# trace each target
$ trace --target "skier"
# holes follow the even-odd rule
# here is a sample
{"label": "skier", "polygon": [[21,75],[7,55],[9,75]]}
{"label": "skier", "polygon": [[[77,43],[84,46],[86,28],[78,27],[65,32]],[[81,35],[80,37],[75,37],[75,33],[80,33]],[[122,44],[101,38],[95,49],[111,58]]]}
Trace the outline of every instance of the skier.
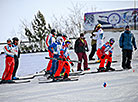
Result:
{"label": "skier", "polygon": [[[65,45],[63,49],[61,49],[59,58],[63,59],[63,61],[61,60],[57,61],[60,62],[58,64],[58,68],[54,76],[55,79],[61,78],[60,75],[60,74],[64,67],[65,69],[64,75],[63,79],[71,80],[68,78],[70,70],[70,66],[68,61],[65,60],[70,60],[68,48],[71,43],[71,41],[70,40],[66,40],[65,43]],[[73,67],[74,65],[71,61],[70,63]]]}
{"label": "skier", "polygon": [[[57,58],[55,59],[59,58],[60,52],[60,50],[64,47],[62,46],[63,42],[63,38],[59,36],[59,38],[58,36],[56,42],[51,45],[48,47],[49,51],[53,54],[53,58]],[[57,62],[59,61],[55,60],[52,60],[52,66],[50,70],[50,78],[53,78],[53,76],[55,73],[58,67],[58,63]]]}
{"label": "skier", "polygon": [[20,51],[19,46],[18,48],[18,43],[19,39],[16,37],[15,37],[11,40],[13,40],[13,45],[12,46],[15,50],[16,48],[17,54],[18,55],[14,55],[14,59],[15,63],[14,70],[12,75],[12,79],[15,80],[20,78],[16,77],[15,77],[18,67],[19,63]]}
{"label": "skier", "polygon": [[[96,44],[96,50],[98,50],[101,46],[102,48],[103,42],[103,32],[104,34],[102,27],[101,23],[100,25],[99,23],[96,28],[96,31],[98,32],[94,32],[93,35],[95,35],[94,39],[97,39]],[[99,57],[97,61],[98,62],[100,62]]]}
{"label": "skier", "polygon": [[[102,47],[97,50],[97,54],[98,58],[100,58],[101,61],[99,67],[98,71],[101,72],[109,71],[110,70],[114,71],[116,69],[111,68],[112,58],[112,52],[113,48],[112,45],[113,45],[115,41],[114,38],[111,38],[108,43],[107,41]],[[106,68],[104,68],[105,59],[107,59],[106,66]],[[108,52],[108,54],[105,53]]]}
{"label": "skier", "polygon": [[97,38],[97,51],[98,49],[99,48],[102,46],[103,42],[103,32],[104,34],[102,27],[101,23],[100,25],[99,23],[96,28],[96,30],[97,32],[92,33],[94,34],[96,38],[95,39]]}
{"label": "skier", "polygon": [[95,32],[97,32],[97,25],[96,25],[92,33],[92,34],[92,36],[89,38],[92,38],[91,43],[91,52],[89,56],[89,60],[95,60],[93,57],[95,53],[97,50],[96,48],[97,44],[97,38],[95,34],[93,34]]}
{"label": "skier", "polygon": [[121,49],[122,47],[122,65],[123,69],[131,69],[132,68],[131,65],[132,55],[133,49],[133,45],[136,51],[137,49],[134,34],[133,36],[133,32],[132,34],[128,25],[125,27],[125,31],[121,34],[119,41],[119,45]]}
{"label": "skier", "polygon": [[[87,43],[84,37],[84,35],[85,34],[81,33],[79,38],[75,41],[75,46],[74,47],[76,55],[77,53],[78,59],[79,61],[82,62],[82,59],[84,59],[84,65],[83,63],[84,67],[84,71],[89,70],[91,69],[89,68],[88,67],[87,58],[86,51],[89,51]],[[81,64],[82,63],[78,63],[77,70],[78,71],[82,71],[81,66]]]}
{"label": "skier", "polygon": [[[51,32],[51,34],[46,37],[46,46],[48,47],[54,43],[55,41],[55,37],[56,33],[55,29],[52,29]],[[52,60],[51,58],[48,64],[46,69],[46,73],[49,73],[50,69],[52,65]],[[49,54],[49,57],[52,58],[53,58],[53,54],[48,50]]]}
{"label": "skier", "polygon": [[15,51],[13,47],[12,48],[12,43],[10,39],[8,39],[7,42],[7,46],[4,46],[4,51],[6,55],[5,57],[6,57],[5,63],[6,67],[5,65],[5,70],[2,76],[2,80],[1,83],[14,83],[14,81],[12,79],[12,75],[14,68],[14,63],[15,65],[14,59],[14,55],[17,55],[16,49]]}
{"label": "skier", "polygon": [[67,36],[67,35],[63,33],[62,37],[64,41],[66,41],[68,37]]}

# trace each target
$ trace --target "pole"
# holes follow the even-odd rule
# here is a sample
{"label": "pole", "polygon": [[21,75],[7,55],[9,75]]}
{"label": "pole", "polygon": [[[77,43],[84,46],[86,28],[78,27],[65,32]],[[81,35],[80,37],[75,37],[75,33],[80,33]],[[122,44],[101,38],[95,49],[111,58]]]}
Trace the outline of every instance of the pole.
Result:
{"label": "pole", "polygon": [[134,0],[134,30],[136,30],[136,17],[137,19],[136,10],[136,0]]}

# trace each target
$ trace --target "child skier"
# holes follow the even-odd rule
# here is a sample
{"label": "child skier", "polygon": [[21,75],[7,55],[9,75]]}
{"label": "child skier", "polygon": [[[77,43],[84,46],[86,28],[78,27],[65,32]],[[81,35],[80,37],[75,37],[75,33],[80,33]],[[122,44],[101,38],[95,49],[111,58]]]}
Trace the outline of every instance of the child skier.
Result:
{"label": "child skier", "polygon": [[53,58],[56,58],[55,60],[52,60],[52,66],[50,70],[50,77],[52,78],[55,73],[57,69],[57,65],[58,63],[57,62],[59,61],[56,60],[58,57],[59,59],[60,51],[61,50],[63,46],[62,47],[63,42],[63,38],[61,37],[57,37],[57,41],[48,47],[49,51],[53,54]]}
{"label": "child skier", "polygon": [[16,77],[16,73],[18,68],[19,63],[20,51],[19,46],[18,48],[18,43],[19,39],[16,37],[15,37],[11,40],[13,40],[13,45],[12,45],[15,50],[16,48],[17,54],[18,55],[14,55],[14,58],[15,64],[12,76],[12,79],[15,80],[19,79],[20,78]]}
{"label": "child skier", "polygon": [[7,46],[4,46],[4,50],[6,55],[5,58],[6,56],[5,65],[6,65],[5,70],[2,76],[2,80],[1,83],[14,83],[14,81],[12,79],[12,75],[14,68],[14,63],[15,65],[14,59],[14,55],[17,55],[17,51],[13,49],[11,40],[9,38],[7,41]]}
{"label": "child skier", "polygon": [[[64,47],[65,48],[61,49],[59,58],[63,59],[58,61],[59,63],[58,64],[58,68],[54,76],[55,80],[56,79],[60,78],[60,74],[64,66],[65,70],[63,79],[71,80],[67,77],[69,76],[70,68],[69,62],[65,60],[70,60],[68,48],[71,43],[71,41],[70,40],[66,40],[65,43]],[[70,63],[73,67],[74,64],[71,62]],[[62,62],[62,60],[63,60],[63,61]]]}
{"label": "child skier", "polygon": [[[46,46],[48,47],[54,43],[55,41],[55,37],[56,33],[55,29],[52,29],[51,32],[51,34],[46,37]],[[48,74],[52,65],[52,60],[51,58],[47,66],[46,71]],[[51,50],[48,50],[49,54],[49,57],[52,58],[53,58],[53,54],[49,51]]]}
{"label": "child skier", "polygon": [[[98,58],[100,58],[101,61],[99,67],[98,71],[100,72],[104,72],[110,70],[114,71],[116,69],[111,68],[110,65],[111,67],[112,57],[112,52],[113,48],[112,45],[113,45],[115,41],[112,37],[109,41],[110,42],[105,43],[102,47],[97,50],[97,54]],[[106,66],[106,68],[104,68],[105,59],[107,59]],[[109,52],[109,54],[106,54],[106,52]]]}

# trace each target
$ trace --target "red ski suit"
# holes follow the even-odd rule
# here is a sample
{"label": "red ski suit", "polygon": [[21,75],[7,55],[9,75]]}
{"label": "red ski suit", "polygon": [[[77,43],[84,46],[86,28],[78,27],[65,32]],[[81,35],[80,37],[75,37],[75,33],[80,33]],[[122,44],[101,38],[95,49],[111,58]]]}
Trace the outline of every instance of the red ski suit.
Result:
{"label": "red ski suit", "polygon": [[18,51],[13,50],[11,46],[12,45],[6,45],[8,46],[4,46],[4,50],[6,55],[5,65],[6,63],[4,74],[3,72],[2,80],[11,80],[12,79],[12,75],[14,68],[15,63],[14,60],[14,54],[18,53],[16,52]]}
{"label": "red ski suit", "polygon": [[[66,69],[64,74],[65,76],[65,72],[69,77],[70,67],[69,62],[67,61],[62,61],[60,60],[58,61],[59,65],[58,63],[58,68],[54,76],[55,77],[60,76],[61,70],[62,72],[63,67]],[[65,56],[63,55],[61,55],[58,57],[66,60]],[[67,59],[69,59],[68,57]]]}
{"label": "red ski suit", "polygon": [[[107,59],[106,67],[108,63],[108,62],[112,62],[112,49],[113,49],[111,44],[108,42],[106,43],[105,43],[102,47],[97,50],[97,55],[99,59],[100,57],[101,62],[100,63],[99,68],[103,68],[104,67],[105,59]],[[107,50],[109,52],[110,53],[106,54]]]}

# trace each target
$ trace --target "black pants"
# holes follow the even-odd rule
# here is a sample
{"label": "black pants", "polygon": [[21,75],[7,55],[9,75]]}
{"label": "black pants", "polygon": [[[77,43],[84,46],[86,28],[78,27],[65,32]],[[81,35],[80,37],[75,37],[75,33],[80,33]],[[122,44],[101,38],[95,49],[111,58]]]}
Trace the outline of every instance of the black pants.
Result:
{"label": "black pants", "polygon": [[124,69],[127,68],[131,68],[131,64],[132,56],[132,50],[122,50],[122,66]]}
{"label": "black pants", "polygon": [[19,63],[19,60],[17,56],[14,57],[15,63],[14,70],[12,76],[13,77],[15,77],[18,67]]}
{"label": "black pants", "polygon": [[94,44],[93,46],[92,44],[91,54],[90,52],[89,59],[92,59],[96,51],[96,44]]}

